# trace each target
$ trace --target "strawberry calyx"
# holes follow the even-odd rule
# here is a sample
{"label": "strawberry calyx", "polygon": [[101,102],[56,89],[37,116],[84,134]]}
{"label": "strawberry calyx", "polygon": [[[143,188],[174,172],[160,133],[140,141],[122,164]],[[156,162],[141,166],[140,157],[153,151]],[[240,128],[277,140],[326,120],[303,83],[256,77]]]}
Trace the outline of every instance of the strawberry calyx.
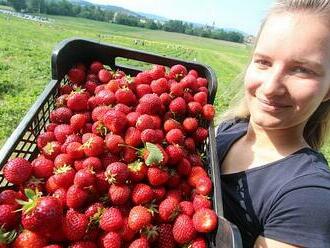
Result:
{"label": "strawberry calyx", "polygon": [[38,188],[35,189],[35,191],[31,189],[28,188],[24,190],[24,192],[28,200],[29,201],[25,201],[17,199],[16,198],[16,202],[23,206],[21,208],[15,211],[23,211],[24,214],[27,214],[31,212],[37,205],[41,196],[42,196],[42,192],[39,192]]}
{"label": "strawberry calyx", "polygon": [[100,123],[99,123],[96,128],[96,129],[98,132],[99,133],[104,136],[108,133],[108,130],[104,124]]}
{"label": "strawberry calyx", "polygon": [[155,201],[154,199],[151,203],[145,206],[151,214],[153,216],[156,214],[154,213],[159,213],[158,208],[157,210],[158,205],[154,203],[156,202]]}
{"label": "strawberry calyx", "polygon": [[0,226],[0,245],[4,245],[9,244],[16,238],[17,234],[18,233],[14,230],[10,231],[6,231],[4,228],[4,224],[1,228]]}
{"label": "strawberry calyx", "polygon": [[140,153],[145,159],[145,163],[147,166],[151,166],[152,164],[156,164],[158,165],[162,163],[164,159],[164,156],[160,149],[156,145],[152,143],[146,142],[145,144],[145,148],[142,149],[142,154]]}
{"label": "strawberry calyx", "polygon": [[99,225],[99,222],[105,210],[106,209],[102,207],[98,207],[97,210],[97,211],[94,215],[89,218],[89,222],[88,227],[90,229]]}
{"label": "strawberry calyx", "polygon": [[72,168],[69,164],[64,164],[64,165],[57,168],[55,168],[54,173],[55,174],[57,175],[58,174],[66,173],[67,172],[73,169]]}
{"label": "strawberry calyx", "polygon": [[133,172],[137,172],[141,171],[141,169],[143,164],[144,163],[139,160],[137,160],[129,164],[128,165],[128,169]]}
{"label": "strawberry calyx", "polygon": [[52,142],[48,142],[43,148],[43,149],[47,154],[51,155],[54,151],[54,144],[53,146]]}
{"label": "strawberry calyx", "polygon": [[157,236],[158,238],[159,233],[158,228],[157,226],[149,225],[145,227],[140,230],[140,234],[146,237],[148,240],[152,241],[156,240]]}

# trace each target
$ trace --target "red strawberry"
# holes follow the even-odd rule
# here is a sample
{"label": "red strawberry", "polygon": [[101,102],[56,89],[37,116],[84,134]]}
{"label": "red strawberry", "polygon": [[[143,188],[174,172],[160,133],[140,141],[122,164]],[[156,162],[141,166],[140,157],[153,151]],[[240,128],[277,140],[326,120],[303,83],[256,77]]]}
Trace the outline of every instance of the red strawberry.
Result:
{"label": "red strawberry", "polygon": [[154,199],[155,197],[156,202],[159,202],[164,199],[166,192],[166,190],[164,186],[159,186],[161,187],[154,187],[152,188],[154,195]]}
{"label": "red strawberry", "polygon": [[184,85],[181,83],[173,83],[172,85],[171,83],[170,91],[170,95],[173,97],[182,97],[184,93]]}
{"label": "red strawberry", "polygon": [[76,132],[83,128],[84,126],[87,122],[87,116],[83,114],[76,114],[72,116],[70,120],[70,125],[75,132]]}
{"label": "red strawberry", "polygon": [[117,103],[121,103],[126,105],[128,106],[132,106],[136,105],[137,100],[135,95],[131,90],[127,88],[122,88],[124,89],[118,89],[115,94],[116,99],[117,101]]}
{"label": "red strawberry", "polygon": [[120,248],[121,246],[122,240],[120,234],[119,234],[115,232],[108,232],[101,240],[103,246],[101,247],[108,248]]}
{"label": "red strawberry", "polygon": [[37,141],[37,147],[40,149],[44,147],[47,143],[55,140],[55,136],[53,132],[45,132],[43,133],[42,133],[38,136]]}
{"label": "red strawberry", "polygon": [[70,187],[73,183],[74,178],[76,171],[69,165],[63,164],[65,165],[56,168],[54,174],[56,174],[52,177],[54,177],[54,182],[58,187],[66,189]]}
{"label": "red strawberry", "polygon": [[143,163],[139,161],[135,161],[135,162],[128,164],[129,178],[134,182],[139,182],[143,180],[146,177],[147,173],[147,166]]}
{"label": "red strawberry", "polygon": [[69,93],[73,90],[73,86],[72,86],[68,84],[62,84],[60,87],[59,91],[60,95],[71,94]]}
{"label": "red strawberry", "polygon": [[149,183],[153,186],[159,186],[164,184],[168,181],[169,177],[169,175],[167,171],[163,170],[158,167],[152,166],[154,167],[149,167],[148,170],[147,174]]}
{"label": "red strawberry", "polygon": [[202,114],[203,112],[203,116],[206,120],[210,120],[209,121],[213,119],[215,115],[215,109],[213,105],[209,104],[205,104],[203,107],[203,109]]}
{"label": "red strawberry", "polygon": [[148,209],[144,207],[139,205],[140,206],[134,206],[130,211],[128,219],[128,224],[131,229],[135,231],[137,231],[141,229],[146,226],[150,225],[150,224],[152,220],[152,215]]}
{"label": "red strawberry", "polygon": [[208,135],[208,130],[202,127],[198,127],[193,136],[195,142],[197,143],[201,143],[205,140],[207,139]]}
{"label": "red strawberry", "polygon": [[206,195],[210,194],[210,193],[212,189],[212,183],[211,179],[207,176],[200,176],[196,181],[196,192],[197,194]]}
{"label": "red strawberry", "polygon": [[196,116],[202,113],[203,109],[202,105],[198,102],[196,101],[193,101],[189,102],[187,106],[188,112],[190,115],[195,116]]}
{"label": "red strawberry", "polygon": [[54,134],[56,138],[57,141],[63,144],[65,141],[68,135],[74,134],[73,133],[74,131],[70,125],[65,124],[61,124],[55,127]]}
{"label": "red strawberry", "polygon": [[123,225],[123,218],[121,213],[119,209],[112,207],[105,210],[100,220],[100,225],[101,229],[107,232],[118,231]]}
{"label": "red strawberry", "polygon": [[112,184],[109,189],[108,196],[111,201],[113,205],[122,205],[126,203],[129,199],[131,192],[130,188],[125,184]]}
{"label": "red strawberry", "polygon": [[147,248],[151,247],[149,245],[148,239],[146,237],[143,237],[139,238],[135,240],[130,244],[128,248]]}
{"label": "red strawberry", "polygon": [[217,228],[217,222],[218,218],[214,210],[213,210],[205,208],[196,211],[193,216],[193,223],[195,228],[198,232],[205,233],[211,232]]}
{"label": "red strawberry", "polygon": [[194,101],[199,102],[203,107],[206,103],[207,105],[207,97],[208,97],[207,93],[203,92],[199,92],[195,94],[194,97]]}
{"label": "red strawberry", "polygon": [[89,95],[84,91],[86,90],[80,90],[82,89],[78,88],[74,91],[68,96],[67,103],[68,108],[74,111],[82,111],[87,110],[88,102]]}
{"label": "red strawberry", "polygon": [[130,146],[134,147],[138,147],[138,146],[142,145],[141,135],[141,131],[134,127],[130,127],[126,130],[125,137],[125,143]]}
{"label": "red strawberry", "polygon": [[156,114],[156,115],[162,112],[162,103],[160,97],[155,94],[146,94],[139,99],[139,104],[136,109],[136,112],[138,112],[142,114]]}
{"label": "red strawberry", "polygon": [[183,84],[183,85],[185,89],[188,88],[192,90],[194,92],[196,92],[198,88],[197,81],[195,77],[191,75],[186,75],[185,77],[181,79],[180,83]]}
{"label": "red strawberry", "polygon": [[92,112],[92,120],[95,121],[102,120],[105,114],[105,113],[111,109],[109,106],[98,106],[94,108]]}
{"label": "red strawberry", "polygon": [[152,143],[156,144],[157,143],[161,143],[161,141],[163,140],[159,139],[159,137],[156,130],[152,129],[144,129],[141,133],[141,139],[143,143],[149,142]]}
{"label": "red strawberry", "polygon": [[153,80],[155,80],[165,76],[166,70],[164,66],[160,65],[153,65],[152,69],[149,72],[149,74]]}
{"label": "red strawberry", "polygon": [[99,71],[104,68],[103,64],[102,63],[98,61],[93,61],[95,62],[92,62],[89,68],[91,73],[96,74],[98,74]]}
{"label": "red strawberry", "polygon": [[16,211],[16,209],[15,205],[11,205],[3,204],[5,205],[0,205],[0,226],[8,230],[15,228],[16,228],[19,221],[19,216],[20,216],[18,212],[14,212]]}
{"label": "red strawberry", "polygon": [[103,118],[103,122],[107,128],[111,131],[116,134],[119,134],[123,132],[126,128],[127,124],[127,120],[126,116],[123,112],[115,110],[110,110],[106,112]]}
{"label": "red strawberry", "polygon": [[104,137],[105,136],[109,133],[109,131],[105,126],[102,121],[97,121],[93,123],[92,128],[92,133],[98,136]]}
{"label": "red strawberry", "polygon": [[123,162],[129,164],[127,163],[131,163],[137,160],[138,157],[137,152],[137,151],[134,147],[134,149],[130,147],[124,147],[124,149],[122,155],[122,160]]}
{"label": "red strawberry", "polygon": [[70,93],[73,89],[71,87],[68,93],[69,94],[65,94],[60,96],[56,99],[55,106],[58,107],[66,107],[67,105],[67,99]]}
{"label": "red strawberry", "polygon": [[159,213],[160,219],[164,222],[171,222],[177,217],[180,212],[179,202],[174,198],[166,198],[166,199],[162,201],[159,205]]}
{"label": "red strawberry", "polygon": [[71,110],[69,108],[65,107],[61,107],[54,110],[50,113],[50,118],[51,122],[58,123],[58,124],[65,123],[69,123],[70,119],[71,118],[73,114]]}
{"label": "red strawberry", "polygon": [[95,176],[95,172],[88,168],[84,168],[86,169],[82,169],[76,172],[74,179],[74,184],[78,187],[83,189],[91,186],[94,185],[94,184],[96,180]]}
{"label": "red strawberry", "polygon": [[166,120],[164,123],[164,124],[163,128],[166,133],[173,129],[182,129],[182,128],[181,124],[177,121],[176,120],[169,118],[171,119]]}
{"label": "red strawberry", "polygon": [[66,190],[62,188],[60,188],[56,190],[52,195],[52,196],[57,198],[60,202],[63,209],[67,208],[66,207]]}
{"label": "red strawberry", "polygon": [[57,228],[61,225],[63,210],[60,202],[57,198],[50,196],[40,197],[40,194],[33,191],[34,190],[26,189],[25,193],[28,198],[28,201],[19,201],[23,206],[22,224],[24,228],[33,231],[40,231],[45,229],[49,230],[53,230]]}
{"label": "red strawberry", "polygon": [[187,117],[189,118],[184,119],[183,123],[183,127],[186,132],[191,133],[195,132],[196,131],[198,127],[198,123],[197,119],[192,117]]}
{"label": "red strawberry", "polygon": [[134,79],[134,83],[135,85],[144,84],[150,84],[150,83],[152,80],[152,78],[148,71],[144,71],[139,73],[138,73]]}
{"label": "red strawberry", "polygon": [[198,77],[197,78],[197,83],[199,87],[207,87],[208,83],[206,78]]}
{"label": "red strawberry", "polygon": [[19,185],[23,183],[28,180],[32,173],[32,166],[30,162],[23,158],[15,158],[11,160],[7,162],[7,163],[4,167],[4,176],[8,182],[12,183],[16,185]]}
{"label": "red strawberry", "polygon": [[85,190],[80,188],[76,185],[73,185],[69,187],[66,194],[66,204],[69,208],[78,209],[84,206],[86,203],[88,199],[88,192]]}
{"label": "red strawberry", "polygon": [[[96,87],[97,87],[97,83],[96,82],[91,80],[87,80],[87,81],[84,86],[84,87],[86,90],[90,95],[94,95]],[[97,77],[96,80],[97,81],[98,81]],[[91,75],[93,75],[92,73]]]}
{"label": "red strawberry", "polygon": [[70,244],[70,248],[97,248],[96,244],[91,241],[77,241],[79,242],[74,242],[71,246]]}
{"label": "red strawberry", "polygon": [[143,130],[148,129],[153,129],[154,127],[153,119],[150,115],[144,114],[140,116],[137,120],[136,124],[136,128],[142,132]]}
{"label": "red strawberry", "polygon": [[144,84],[139,84],[141,85],[137,85],[136,88],[136,95],[139,99],[140,98],[145,95],[147,94],[151,94],[153,93],[151,88],[150,85]]}
{"label": "red strawberry", "polygon": [[196,147],[194,139],[190,137],[187,137],[184,141],[184,145],[187,150],[192,153],[194,153],[196,149]]}
{"label": "red strawberry", "polygon": [[112,78],[112,73],[106,69],[100,69],[98,72],[98,77],[100,81],[100,82],[104,83],[108,83]]}
{"label": "red strawberry", "polygon": [[19,234],[12,245],[13,248],[42,248],[47,245],[47,240],[41,235],[34,232],[32,232],[28,230],[23,230],[23,232]]}
{"label": "red strawberry", "polygon": [[84,157],[84,151],[82,147],[82,144],[78,142],[71,142],[67,144],[66,149],[66,153],[74,159],[80,159]]}
{"label": "red strawberry", "polygon": [[114,79],[110,80],[105,86],[104,84],[105,89],[110,91],[114,93],[120,88],[120,79]]}
{"label": "red strawberry", "polygon": [[169,145],[165,150],[169,157],[168,164],[170,165],[174,165],[178,164],[182,160],[184,156],[184,152],[180,146],[178,145]]}
{"label": "red strawberry", "polygon": [[194,248],[205,248],[209,247],[207,245],[207,243],[204,238],[200,237],[198,237],[194,239],[189,245],[189,247]]}
{"label": "red strawberry", "polygon": [[127,115],[129,113],[132,111],[132,107],[126,105],[122,103],[119,103],[115,105],[113,109],[114,110],[119,111]]}
{"label": "red strawberry", "polygon": [[98,102],[98,105],[111,105],[116,103],[116,99],[115,95],[112,91],[105,89],[100,91],[95,96]]}
{"label": "red strawberry", "polygon": [[31,166],[32,164],[32,167],[33,175],[39,178],[49,178],[53,173],[54,168],[54,164],[52,160],[47,159],[43,156],[39,156],[39,157],[32,161]]}
{"label": "red strawberry", "polygon": [[16,201],[16,199],[22,199],[25,197],[20,193],[10,189],[6,189],[8,190],[3,190],[0,194],[0,205],[6,204],[15,206],[17,209],[19,206],[19,205]]}
{"label": "red strawberry", "polygon": [[159,237],[157,241],[157,248],[175,248],[176,246],[175,241],[173,235],[173,228],[171,224],[160,224],[158,228],[159,233]]}
{"label": "red strawberry", "polygon": [[152,201],[154,196],[154,193],[152,189],[149,185],[140,183],[135,185],[132,192],[132,200],[135,205],[140,205],[148,203]]}
{"label": "red strawberry", "polygon": [[74,241],[78,241],[82,239],[86,233],[88,226],[88,220],[86,216],[84,215],[71,209],[69,210],[68,210],[64,218],[63,225],[63,230],[65,235],[68,240]]}
{"label": "red strawberry", "polygon": [[104,140],[100,137],[96,135],[92,135],[86,142],[85,141],[82,147],[84,152],[86,156],[94,156],[92,157],[98,156],[104,152]]}
{"label": "red strawberry", "polygon": [[194,210],[193,203],[189,201],[181,201],[179,204],[180,210],[181,208],[181,213],[184,214],[188,215],[188,216],[192,217],[194,213]]}
{"label": "red strawberry", "polygon": [[108,165],[105,172],[106,179],[110,184],[115,183],[121,184],[126,182],[125,181],[128,179],[129,174],[128,170],[127,165],[121,162],[115,162]]}
{"label": "red strawberry", "polygon": [[182,145],[184,141],[184,137],[183,133],[180,129],[174,128],[176,129],[171,129],[166,135],[166,139],[169,144],[175,144]]}
{"label": "red strawberry", "polygon": [[82,163],[83,164],[83,168],[89,168],[96,172],[98,172],[102,170],[103,168],[101,160],[97,157],[89,157],[85,159],[84,159]]}
{"label": "red strawberry", "polygon": [[188,75],[191,75],[195,77],[196,78],[198,78],[198,72],[196,70],[192,69],[193,70],[189,70]]}
{"label": "red strawberry", "polygon": [[56,156],[60,154],[61,152],[61,143],[56,141],[52,141],[50,142],[49,142],[40,150],[41,152],[47,159],[54,160]]}
{"label": "red strawberry", "polygon": [[182,176],[189,176],[191,172],[191,164],[188,159],[184,158],[179,162],[179,164],[177,166],[177,173]]}
{"label": "red strawberry", "polygon": [[82,84],[84,82],[86,74],[85,75],[85,71],[79,68],[73,68],[71,69],[70,69],[68,73],[68,77],[70,81],[71,82],[75,84]]}
{"label": "red strawberry", "polygon": [[194,227],[192,219],[188,216],[183,214],[178,216],[173,226],[173,235],[176,242],[182,245],[189,242],[193,240],[196,235],[196,231]]}
{"label": "red strawberry", "polygon": [[172,101],[169,105],[169,110],[173,113],[177,115],[184,115],[186,111],[187,107],[186,101],[181,97],[178,97],[173,100]]}
{"label": "red strawberry", "polygon": [[169,77],[178,81],[180,81],[186,74],[187,76],[187,69],[185,68],[186,67],[180,64],[176,64],[178,65],[175,65],[170,68]]}
{"label": "red strawberry", "polygon": [[124,147],[120,146],[124,144],[124,140],[123,139],[120,135],[112,134],[107,134],[105,138],[105,143],[107,147],[110,151],[110,152],[115,154],[119,154],[123,148]]}
{"label": "red strawberry", "polygon": [[154,93],[158,95],[162,95],[161,94],[169,91],[169,85],[166,79],[164,78],[160,78],[151,82],[150,86],[153,92]]}
{"label": "red strawberry", "polygon": [[196,211],[200,209],[205,208],[211,209],[212,205],[211,201],[210,201],[209,197],[201,195],[198,195],[198,194],[193,197],[193,202],[194,210]]}
{"label": "red strawberry", "polygon": [[128,126],[131,127],[135,127],[136,125],[136,123],[138,119],[141,115],[140,113],[136,112],[131,112],[129,113],[128,113],[126,117],[128,122]]}

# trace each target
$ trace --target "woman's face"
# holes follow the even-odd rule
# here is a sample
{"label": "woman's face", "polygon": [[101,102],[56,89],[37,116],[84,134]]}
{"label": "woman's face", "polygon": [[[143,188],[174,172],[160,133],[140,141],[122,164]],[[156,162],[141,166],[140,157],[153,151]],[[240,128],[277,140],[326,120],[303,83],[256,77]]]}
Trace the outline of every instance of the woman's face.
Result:
{"label": "woman's face", "polygon": [[245,91],[246,99],[251,116],[251,121],[258,125],[266,129],[284,129],[297,126],[305,125],[308,119],[317,108],[321,102],[330,98],[330,29],[324,20],[314,14],[300,12],[296,13],[277,14],[270,17],[265,24],[255,49],[252,60],[247,70],[245,78]]}

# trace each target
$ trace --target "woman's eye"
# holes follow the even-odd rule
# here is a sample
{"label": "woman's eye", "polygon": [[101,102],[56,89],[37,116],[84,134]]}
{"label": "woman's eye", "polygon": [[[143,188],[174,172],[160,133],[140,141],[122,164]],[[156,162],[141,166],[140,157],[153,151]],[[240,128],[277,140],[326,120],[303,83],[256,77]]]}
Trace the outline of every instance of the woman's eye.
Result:
{"label": "woman's eye", "polygon": [[291,71],[295,73],[307,75],[315,75],[315,73],[311,70],[307,68],[300,66],[295,66],[297,67],[293,67]]}
{"label": "woman's eye", "polygon": [[272,64],[268,61],[263,59],[256,59],[254,62],[256,65],[263,69],[264,68],[270,67],[271,65]]}

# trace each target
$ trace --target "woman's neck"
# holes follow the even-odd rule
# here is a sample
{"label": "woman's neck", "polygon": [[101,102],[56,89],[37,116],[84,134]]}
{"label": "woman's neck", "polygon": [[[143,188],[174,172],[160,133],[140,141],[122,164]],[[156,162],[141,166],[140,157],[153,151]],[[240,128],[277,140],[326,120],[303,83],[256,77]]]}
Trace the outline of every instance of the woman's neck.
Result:
{"label": "woman's neck", "polygon": [[303,132],[305,124],[284,129],[265,129],[250,121],[248,128],[247,133],[244,138],[246,143],[251,145],[255,150],[263,151],[264,150],[276,150],[280,154],[284,155],[284,156],[304,147],[309,147],[303,137]]}

